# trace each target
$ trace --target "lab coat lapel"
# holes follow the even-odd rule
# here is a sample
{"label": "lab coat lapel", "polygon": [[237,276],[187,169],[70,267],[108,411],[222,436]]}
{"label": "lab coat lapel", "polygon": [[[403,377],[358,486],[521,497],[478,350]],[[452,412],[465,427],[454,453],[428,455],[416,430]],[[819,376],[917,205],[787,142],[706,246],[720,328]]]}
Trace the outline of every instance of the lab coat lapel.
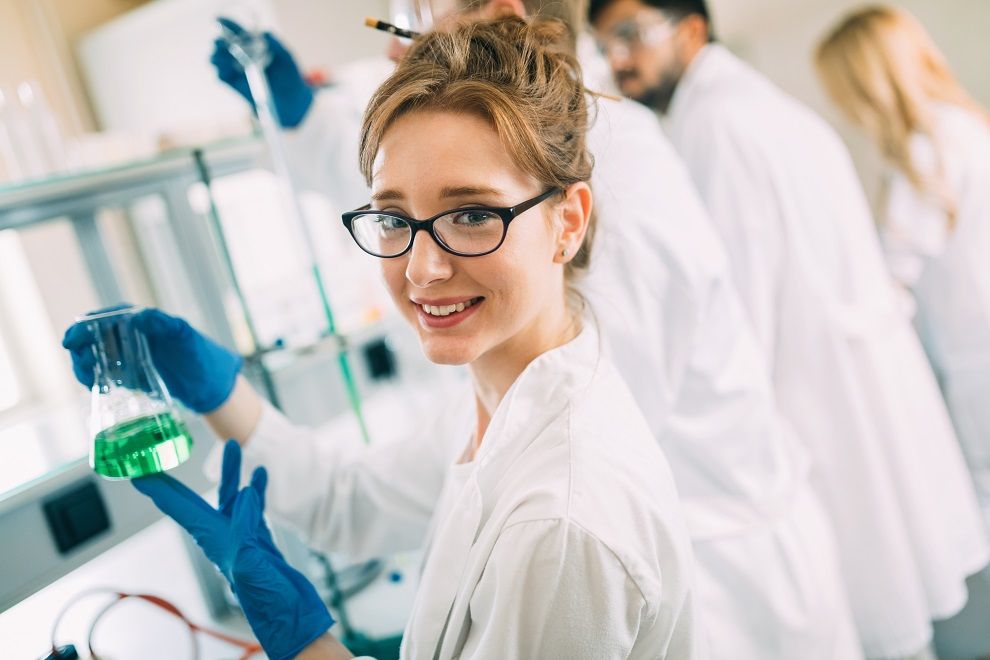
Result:
{"label": "lab coat lapel", "polygon": [[504,521],[493,516],[500,481],[507,475],[533,442],[561,415],[565,408],[591,382],[600,354],[599,337],[594,320],[590,316],[585,319],[585,328],[574,340],[537,358],[524,370],[500,403],[485,434],[476,462],[475,478],[481,509],[481,519],[466,562],[459,578],[460,586],[449,608],[449,618],[438,655],[438,660],[452,660],[459,653],[470,622],[469,606],[471,597],[480,579]]}
{"label": "lab coat lapel", "polygon": [[488,522],[497,527],[501,523],[488,520],[495,505],[494,493],[500,480],[542,431],[557,418],[579,388],[589,383],[597,365],[599,351],[597,330],[592,319],[585,319],[585,329],[572,342],[541,355],[524,370],[500,403],[485,433],[473,470],[456,499],[457,504],[438,526],[421,580],[422,590],[409,625],[403,657],[448,660],[457,653],[469,620],[468,608],[471,597],[497,536],[497,529],[484,536],[484,542],[478,543]]}
{"label": "lab coat lapel", "polygon": [[420,594],[406,636],[407,643],[403,657],[422,659],[440,657],[441,641],[446,637],[451,608],[457,595],[459,586],[463,583],[472,545],[480,527],[482,516],[482,499],[475,470],[467,479],[461,491],[456,497],[457,504],[440,524],[431,544],[430,553],[420,583],[422,589],[429,589]]}
{"label": "lab coat lapel", "polygon": [[486,433],[477,459],[479,464],[479,481],[483,492],[491,492],[501,477],[510,469],[512,464],[552,421],[557,418],[563,409],[579,390],[587,386],[596,368],[600,351],[596,321],[589,315],[585,318],[583,331],[568,344],[541,355],[524,370],[500,403]]}

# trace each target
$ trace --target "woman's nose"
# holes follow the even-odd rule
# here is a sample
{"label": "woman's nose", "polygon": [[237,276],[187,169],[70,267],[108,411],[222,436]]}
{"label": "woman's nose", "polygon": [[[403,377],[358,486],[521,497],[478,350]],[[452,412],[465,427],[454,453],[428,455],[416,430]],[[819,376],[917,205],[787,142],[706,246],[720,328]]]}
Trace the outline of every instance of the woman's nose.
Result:
{"label": "woman's nose", "polygon": [[418,287],[423,288],[449,279],[453,272],[451,261],[451,255],[442,249],[428,232],[420,230],[415,237],[409,256],[406,271],[406,277],[409,282]]}

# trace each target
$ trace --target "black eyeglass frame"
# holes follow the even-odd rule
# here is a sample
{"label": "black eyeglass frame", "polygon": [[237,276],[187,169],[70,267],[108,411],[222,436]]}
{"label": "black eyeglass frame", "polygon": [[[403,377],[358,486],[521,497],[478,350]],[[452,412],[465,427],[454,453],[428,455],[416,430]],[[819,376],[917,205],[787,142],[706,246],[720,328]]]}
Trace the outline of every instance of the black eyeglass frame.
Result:
{"label": "black eyeglass frame", "polygon": [[[563,189],[554,187],[535,197],[510,207],[491,207],[477,205],[450,209],[424,220],[418,220],[392,211],[372,211],[370,203],[358,209],[341,214],[343,223],[360,249],[374,257],[388,259],[401,257],[410,251],[414,243],[417,232],[421,230],[427,231],[436,243],[445,251],[458,257],[478,257],[490,254],[498,250],[507,236],[509,224],[519,215],[545,201],[554,195],[563,192]],[[503,224],[502,236],[493,248],[485,252],[473,254],[459,252],[447,245],[437,233],[434,227],[435,221],[448,214],[473,211],[490,212],[499,216]],[[397,254],[388,256],[378,255],[365,248],[354,234],[353,223],[355,218],[371,214],[396,218],[406,222],[412,229],[407,247]]]}

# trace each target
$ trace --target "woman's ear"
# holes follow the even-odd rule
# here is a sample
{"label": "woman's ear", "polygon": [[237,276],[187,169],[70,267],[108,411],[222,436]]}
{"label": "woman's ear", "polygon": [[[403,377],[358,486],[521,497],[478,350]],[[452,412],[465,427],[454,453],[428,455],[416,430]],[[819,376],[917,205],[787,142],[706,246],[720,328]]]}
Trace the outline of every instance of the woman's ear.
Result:
{"label": "woman's ear", "polygon": [[589,185],[584,182],[578,182],[566,187],[564,200],[557,205],[558,219],[558,234],[554,261],[558,263],[568,263],[576,254],[581,246],[588,227],[591,215],[593,202],[592,193]]}

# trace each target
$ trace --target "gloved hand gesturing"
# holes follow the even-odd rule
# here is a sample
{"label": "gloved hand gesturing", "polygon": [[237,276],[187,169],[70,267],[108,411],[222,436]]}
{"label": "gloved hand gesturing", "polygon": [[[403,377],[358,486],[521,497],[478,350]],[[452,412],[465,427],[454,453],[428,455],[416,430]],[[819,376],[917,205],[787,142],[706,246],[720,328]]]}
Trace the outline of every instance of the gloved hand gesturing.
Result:
{"label": "gloved hand gesturing", "polygon": [[190,533],[209,559],[214,562],[230,583],[256,636],[270,658],[277,660],[292,658],[329,629],[334,621],[311,583],[287,563],[275,545],[263,518],[264,494],[268,476],[263,467],[256,468],[248,486],[240,490],[241,452],[237,442],[228,441],[224,450],[222,474],[219,489],[219,508],[215,509],[189,488],[164,473],[132,480],[136,489],[151,498],[156,506]]}
{"label": "gloved hand gesturing", "polygon": [[[272,59],[265,69],[275,103],[280,124],[286,128],[296,127],[302,122],[313,101],[313,91],[307,83],[293,57],[278,39],[266,31],[263,36]],[[241,66],[230,52],[228,42],[222,37],[216,39],[213,53],[210,60],[216,69],[219,79],[235,90],[254,107],[254,103],[245,74]],[[216,19],[225,27],[238,36],[246,32],[237,22],[224,17]]]}
{"label": "gloved hand gesturing", "polygon": [[[171,316],[156,309],[148,308],[135,315],[133,325],[145,335],[152,360],[170,393],[187,407],[198,413],[208,413],[222,405],[230,395],[243,362],[241,357],[201,334],[181,318]],[[95,357],[92,349],[95,339],[89,327],[82,323],[76,323],[66,331],[62,344],[71,353],[74,372],[78,381],[88,388],[93,386]],[[117,306],[103,311],[118,309],[127,306]]]}

